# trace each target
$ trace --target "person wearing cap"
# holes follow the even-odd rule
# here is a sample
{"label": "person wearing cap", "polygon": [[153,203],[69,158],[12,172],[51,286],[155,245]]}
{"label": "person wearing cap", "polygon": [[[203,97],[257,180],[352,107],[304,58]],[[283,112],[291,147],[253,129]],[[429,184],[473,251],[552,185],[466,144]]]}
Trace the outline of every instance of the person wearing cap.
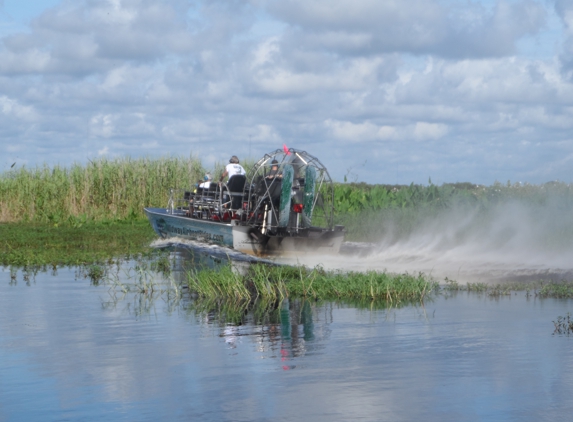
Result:
{"label": "person wearing cap", "polygon": [[278,179],[282,178],[282,173],[279,172],[278,160],[274,159],[273,159],[271,163],[271,168],[269,174],[265,177],[268,179],[272,179],[276,178]]}
{"label": "person wearing cap", "polygon": [[220,178],[221,183],[228,175],[228,181],[232,177],[236,175],[244,175],[247,173],[244,169],[239,163],[238,157],[234,155],[230,159],[228,164],[226,165],[225,169]]}
{"label": "person wearing cap", "polygon": [[204,181],[201,183],[200,183],[198,187],[201,188],[205,189],[209,189],[211,182],[212,178],[210,174],[211,173],[206,173],[204,177]]}

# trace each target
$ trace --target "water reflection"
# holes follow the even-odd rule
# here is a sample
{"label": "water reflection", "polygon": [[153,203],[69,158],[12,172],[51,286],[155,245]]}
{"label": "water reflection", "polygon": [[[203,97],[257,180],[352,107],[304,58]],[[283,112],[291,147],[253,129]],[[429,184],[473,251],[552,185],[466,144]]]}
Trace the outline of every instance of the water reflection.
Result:
{"label": "water reflection", "polygon": [[[303,420],[425,420],[429,421],[522,420],[567,420],[573,408],[569,387],[573,381],[573,351],[570,337],[552,336],[555,318],[568,312],[572,302],[552,299],[541,300],[521,294],[494,298],[463,292],[438,297],[424,307],[370,308],[360,305],[293,300],[237,307],[228,302],[200,302],[184,291],[181,270],[188,267],[187,252],[172,250],[169,257],[175,271],[168,274],[156,270],[154,279],[148,279],[142,263],[132,262],[108,269],[116,282],[94,284],[79,269],[59,269],[53,276],[49,271],[30,274],[26,283],[20,270],[12,283],[12,273],[4,268],[0,273],[0,420]],[[219,265],[216,259],[194,256],[194,264]]]}
{"label": "water reflection", "polygon": [[[280,359],[282,370],[288,370],[296,368],[295,360],[308,354],[319,354],[330,335],[329,323],[332,319],[323,319],[324,315],[332,316],[325,307],[313,308],[310,302],[305,300],[299,300],[293,301],[285,300],[280,303],[278,307],[269,311],[268,304],[265,310],[266,318],[253,317],[257,312],[246,314],[241,322],[230,323],[217,317],[209,319],[210,315],[203,318],[203,323],[218,325],[220,329],[219,336],[224,339],[227,348],[234,349],[244,346],[243,338],[256,345],[257,352],[264,358]],[[321,325],[321,329],[316,334],[314,328],[315,320]],[[318,315],[319,308],[323,315]]]}

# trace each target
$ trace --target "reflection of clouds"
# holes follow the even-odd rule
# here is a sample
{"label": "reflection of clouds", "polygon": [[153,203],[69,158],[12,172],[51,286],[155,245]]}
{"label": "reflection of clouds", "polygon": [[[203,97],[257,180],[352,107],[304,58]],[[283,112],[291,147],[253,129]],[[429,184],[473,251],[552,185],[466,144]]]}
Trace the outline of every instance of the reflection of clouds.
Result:
{"label": "reflection of clouds", "polygon": [[240,340],[239,335],[239,331],[237,327],[227,325],[224,329],[223,332],[223,336],[225,339],[225,341],[230,348],[234,348],[236,347],[236,343]]}

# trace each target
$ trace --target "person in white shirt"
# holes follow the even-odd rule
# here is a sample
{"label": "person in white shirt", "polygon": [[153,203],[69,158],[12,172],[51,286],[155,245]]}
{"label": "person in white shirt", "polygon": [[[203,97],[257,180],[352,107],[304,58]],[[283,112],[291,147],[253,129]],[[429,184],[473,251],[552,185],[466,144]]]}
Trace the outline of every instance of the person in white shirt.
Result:
{"label": "person in white shirt", "polygon": [[225,168],[225,169],[220,178],[221,183],[228,175],[228,181],[232,177],[236,175],[245,175],[246,173],[243,167],[239,164],[239,160],[237,156],[232,156]]}
{"label": "person in white shirt", "polygon": [[201,188],[205,189],[209,189],[211,182],[212,178],[210,174],[211,173],[206,173],[204,177],[204,182],[200,183],[198,187]]}

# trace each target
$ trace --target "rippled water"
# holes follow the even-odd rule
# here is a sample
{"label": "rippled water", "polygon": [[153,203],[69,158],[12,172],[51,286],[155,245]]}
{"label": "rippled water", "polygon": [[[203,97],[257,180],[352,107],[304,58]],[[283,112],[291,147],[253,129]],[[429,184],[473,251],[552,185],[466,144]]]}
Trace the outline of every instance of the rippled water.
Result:
{"label": "rippled water", "polygon": [[571,310],[570,300],[538,299],[520,294],[493,299],[485,295],[470,294],[442,295],[423,306],[408,306],[398,309],[365,309],[333,303],[286,302],[263,324],[258,324],[256,316],[246,314],[243,325],[223,324],[214,313],[197,312],[192,300],[177,301],[163,294],[151,301],[147,295],[125,295],[107,285],[94,286],[76,270],[61,269],[55,274],[39,273],[25,281],[22,271],[13,278],[8,270],[0,272],[0,420],[32,420],[282,420],[501,421],[568,420],[573,411],[573,338],[553,335],[553,320]]}

